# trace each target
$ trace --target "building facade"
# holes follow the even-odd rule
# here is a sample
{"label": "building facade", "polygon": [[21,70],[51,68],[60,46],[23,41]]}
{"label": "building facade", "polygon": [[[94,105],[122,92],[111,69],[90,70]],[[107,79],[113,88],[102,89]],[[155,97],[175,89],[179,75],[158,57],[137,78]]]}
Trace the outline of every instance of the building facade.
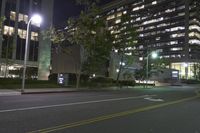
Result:
{"label": "building facade", "polygon": [[[159,51],[159,58],[160,58],[169,62],[169,68],[175,69],[179,70],[180,78],[194,78],[199,71],[199,69],[195,71],[195,66],[198,66],[200,61],[200,1],[198,0],[116,0],[104,6],[103,7],[104,16],[106,17],[109,29],[114,36],[115,34],[115,41],[112,43],[120,42],[119,34],[126,34],[125,30],[123,30],[127,28],[127,25],[135,27],[137,34],[137,41],[136,45],[134,49],[138,50],[140,54],[139,60],[144,62],[148,53],[152,51]],[[121,19],[123,15],[127,15],[130,17],[130,21],[124,22],[123,27],[119,27],[121,24]]]}
{"label": "building facade", "polygon": [[52,25],[53,9],[53,0],[0,0],[0,14],[2,22],[0,38],[0,77],[20,77],[22,71],[24,59],[25,48],[26,34],[27,24],[31,16],[36,13],[41,15],[44,21],[40,25],[32,23],[30,30],[31,30],[28,51],[27,70],[31,77],[32,78],[36,78],[40,80],[47,80],[49,75],[51,51],[51,42],[49,39],[43,38],[41,32],[47,29]]}

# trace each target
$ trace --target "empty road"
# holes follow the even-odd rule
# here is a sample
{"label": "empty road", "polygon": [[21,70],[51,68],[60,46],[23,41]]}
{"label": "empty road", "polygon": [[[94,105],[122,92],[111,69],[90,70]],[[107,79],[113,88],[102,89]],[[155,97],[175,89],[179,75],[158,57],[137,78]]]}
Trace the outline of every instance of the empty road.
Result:
{"label": "empty road", "polygon": [[79,133],[200,133],[200,100],[199,95],[196,94],[194,89],[192,89],[185,87],[184,89],[180,87],[178,88],[173,88],[157,89],[147,89],[127,91],[113,91],[91,92],[76,92],[66,93],[44,94],[35,94],[16,96],[6,96],[0,97],[0,133]]}

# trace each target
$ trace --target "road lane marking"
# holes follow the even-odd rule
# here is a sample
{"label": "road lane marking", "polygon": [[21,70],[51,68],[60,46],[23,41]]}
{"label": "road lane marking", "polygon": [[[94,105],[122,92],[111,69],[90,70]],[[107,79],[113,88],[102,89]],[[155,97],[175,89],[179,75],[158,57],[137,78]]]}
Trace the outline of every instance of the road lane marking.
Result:
{"label": "road lane marking", "polygon": [[140,96],[131,97],[115,98],[108,99],[98,100],[91,101],[77,102],[73,103],[59,104],[52,105],[40,106],[30,107],[24,108],[12,109],[4,110],[0,110],[0,113],[14,112],[19,111],[24,111],[31,110],[42,109],[51,108],[58,107],[69,106],[78,105],[89,104],[96,103],[107,102],[118,101],[125,100],[138,99],[147,97],[152,96],[157,96],[155,95],[144,95]]}
{"label": "road lane marking", "polygon": [[164,103],[160,104],[153,105],[140,108],[126,111],[112,114],[108,115],[105,115],[89,119],[75,122],[66,124],[64,124],[52,127],[38,130],[29,132],[27,133],[48,133],[63,130],[68,128],[79,127],[77,126],[82,126],[94,123],[111,119],[119,117],[121,117],[129,115],[138,113],[152,110],[164,107],[171,105],[172,105],[189,101],[199,98],[200,96],[193,96],[195,97],[191,97],[178,100]]}
{"label": "road lane marking", "polygon": [[164,102],[164,100],[162,99],[158,99],[150,97],[147,97],[143,99],[154,102]]}

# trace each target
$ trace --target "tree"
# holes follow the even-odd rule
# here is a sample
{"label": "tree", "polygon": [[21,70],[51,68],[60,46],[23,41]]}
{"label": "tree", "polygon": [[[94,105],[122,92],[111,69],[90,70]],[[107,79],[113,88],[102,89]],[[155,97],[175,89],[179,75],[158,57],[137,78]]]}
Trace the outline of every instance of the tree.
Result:
{"label": "tree", "polygon": [[[100,73],[99,68],[101,68],[104,63],[109,59],[112,48],[113,37],[109,31],[104,18],[99,16],[100,12],[100,10],[96,3],[99,1],[83,0],[77,0],[78,5],[79,4],[83,4],[85,8],[81,13],[79,17],[77,18],[69,18],[67,22],[67,25],[68,29],[64,31],[57,31],[56,32],[54,28],[52,28],[48,31],[44,31],[46,35],[43,37],[51,37],[52,41],[56,44],[61,44],[61,42],[68,41],[73,45],[77,45],[81,47],[82,49],[82,57],[81,62],[79,67],[77,67],[76,76],[77,80],[76,87],[80,86],[79,85],[81,73],[84,73],[90,75],[94,73]],[[66,48],[65,52],[70,54],[70,53]]]}
{"label": "tree", "polygon": [[194,63],[193,66],[192,71],[194,74],[194,79],[199,80],[200,78],[200,64],[198,63]]}
{"label": "tree", "polygon": [[0,33],[2,36],[3,32],[2,34],[3,24],[5,20],[5,16],[1,16],[3,17],[0,17]]}
{"label": "tree", "polygon": [[83,10],[80,15],[77,19],[72,18],[68,20],[68,25],[69,29],[73,29],[75,26],[75,29],[70,35],[68,38],[71,43],[76,45],[80,45],[83,47],[85,60],[83,60],[82,65],[80,69],[82,69],[80,71],[86,74],[91,75],[95,73],[101,73],[99,68],[101,68],[103,63],[104,65],[110,56],[110,52],[112,48],[112,43],[113,39],[110,33],[106,24],[106,20],[102,17],[99,16],[100,12],[100,10],[97,6],[95,2],[91,3],[93,2],[85,0],[81,2],[83,2],[87,8],[86,7],[84,12]]}
{"label": "tree", "polygon": [[164,68],[165,68],[170,65],[170,64],[169,60],[167,60],[162,58],[160,59],[159,57],[158,59],[154,59],[152,68],[155,69],[159,69],[157,70]]}
{"label": "tree", "polygon": [[[136,43],[136,36],[135,28],[130,24],[129,24],[131,19],[130,16],[130,14],[123,14],[121,18],[121,21],[118,26],[115,27],[115,31],[118,32],[120,32],[121,33],[117,35],[117,37],[119,40],[118,42],[114,44],[114,50],[115,48],[118,52],[119,57],[120,55],[119,70],[117,76],[117,83],[118,81],[124,66],[126,65],[123,65],[125,61],[126,60],[131,56],[133,57],[137,55],[137,53],[134,49],[134,47]],[[130,61],[127,63],[127,65],[134,62],[129,62],[132,60],[128,60]],[[128,53],[130,54],[131,52],[131,55],[127,55]]]}

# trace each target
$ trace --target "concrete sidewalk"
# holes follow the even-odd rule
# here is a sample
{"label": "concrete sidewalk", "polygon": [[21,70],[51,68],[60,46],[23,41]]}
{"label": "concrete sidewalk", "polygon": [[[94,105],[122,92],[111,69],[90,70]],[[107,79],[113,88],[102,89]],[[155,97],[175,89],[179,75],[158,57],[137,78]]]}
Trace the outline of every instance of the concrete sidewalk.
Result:
{"label": "concrete sidewalk", "polygon": [[35,94],[50,93],[61,93],[70,92],[74,92],[78,91],[77,89],[73,88],[38,88],[34,89],[24,89],[24,93],[23,91],[22,94],[20,89],[0,89],[0,96],[11,96],[25,94]]}

